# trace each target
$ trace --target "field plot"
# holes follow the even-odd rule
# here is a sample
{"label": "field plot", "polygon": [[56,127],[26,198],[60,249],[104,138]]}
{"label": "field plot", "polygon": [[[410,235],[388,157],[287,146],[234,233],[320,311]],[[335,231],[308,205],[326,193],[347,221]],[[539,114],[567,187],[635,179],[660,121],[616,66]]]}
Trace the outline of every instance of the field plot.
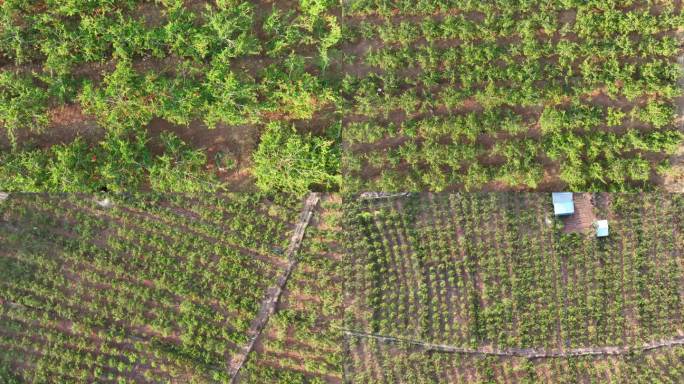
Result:
{"label": "field plot", "polygon": [[345,328],[349,331],[398,338],[405,342],[437,344],[483,352],[514,351],[522,354],[537,350],[562,353],[600,347],[631,348],[650,342],[681,337],[684,333],[682,313],[682,265],[684,197],[677,194],[594,194],[590,197],[595,215],[610,221],[610,237],[596,238],[591,230],[566,232],[562,220],[554,218],[550,194],[491,193],[487,194],[428,194],[348,202],[345,230],[349,259],[345,264],[345,294],[350,303],[345,308]]}
{"label": "field plot", "polygon": [[299,261],[285,288],[283,297],[243,369],[240,373],[238,383],[342,383],[343,339],[340,329],[342,325],[342,257],[338,250],[340,204],[339,197],[328,195],[322,200],[309,225],[304,242],[297,257]]}
{"label": "field plot", "polygon": [[152,190],[166,192],[193,192],[222,189],[235,190],[281,190],[302,193],[310,188],[325,190],[338,188],[340,127],[335,110],[337,95],[329,68],[332,50],[341,37],[339,16],[329,0],[202,1],[160,0],[27,1],[2,1],[0,12],[0,190],[23,191],[89,192],[103,190]]}
{"label": "field plot", "polygon": [[366,339],[351,339],[351,373],[349,383],[524,383],[574,384],[581,383],[681,383],[684,379],[684,347],[679,346],[647,352],[607,357],[587,357],[540,359],[529,359],[521,357],[506,357],[478,356],[432,352],[426,352],[416,347],[381,343]]}
{"label": "field plot", "polygon": [[0,204],[0,382],[8,372],[30,382],[228,382],[230,370],[252,336],[250,328],[265,296],[287,264],[285,253],[301,204],[299,199],[267,198],[256,195],[188,196],[120,196],[114,201],[95,201],[92,197],[80,195],[15,195]]}
{"label": "field plot", "polygon": [[339,47],[345,54],[343,67],[348,76],[342,86],[342,94],[351,101],[351,109],[343,121],[343,173],[349,177],[344,186],[347,191],[546,190],[568,187],[573,190],[601,190],[649,189],[663,183],[671,165],[669,159],[681,142],[676,105],[681,102],[678,80],[682,74],[676,58],[683,52],[677,35],[683,26],[681,1],[612,0],[590,1],[454,1],[450,0],[402,1],[351,0],[344,7],[345,42]]}

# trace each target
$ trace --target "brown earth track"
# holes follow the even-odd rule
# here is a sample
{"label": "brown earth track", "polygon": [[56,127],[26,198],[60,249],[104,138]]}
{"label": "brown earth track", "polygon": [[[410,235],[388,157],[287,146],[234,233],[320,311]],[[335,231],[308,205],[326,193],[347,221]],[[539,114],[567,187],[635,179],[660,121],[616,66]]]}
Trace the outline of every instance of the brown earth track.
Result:
{"label": "brown earth track", "polygon": [[[337,240],[330,241],[326,234],[340,229],[337,225],[326,222],[329,214],[334,216],[337,211],[327,209],[326,204],[340,204],[340,197],[336,195],[324,195],[321,199],[321,209],[317,209],[308,226],[313,230],[313,237],[308,239],[309,247],[304,243],[300,252],[305,256],[313,252],[319,257],[333,263],[334,272],[326,267],[319,268],[316,261],[309,262],[306,257],[299,263],[285,286],[282,297],[275,311],[293,310],[306,315],[316,314],[317,319],[313,327],[308,328],[307,332],[327,334],[329,325],[340,319],[339,313],[323,315],[319,312],[327,300],[319,294],[334,289],[341,289],[342,275],[337,267],[341,265],[342,261]],[[327,341],[333,344],[321,345],[302,338],[299,333],[298,324],[287,324],[283,334],[279,325],[272,327],[267,326],[253,350],[256,365],[297,372],[309,378],[318,378],[329,384],[339,384],[343,382],[342,369],[334,372],[327,358],[343,351],[339,346],[343,335],[339,334],[339,341],[333,334]],[[320,239],[327,245],[325,251],[311,249]],[[277,343],[274,350],[269,347],[272,341]],[[317,367],[326,367],[324,373]],[[317,368],[312,373],[312,367],[315,363]],[[339,309],[346,307],[342,304]]]}
{"label": "brown earth track", "polygon": [[575,213],[567,217],[560,218],[564,224],[563,233],[570,233],[577,232],[582,233],[588,233],[592,226],[592,225],[597,219],[593,211],[593,206],[591,194],[587,193],[574,193],[573,198],[575,209]]}
{"label": "brown earth track", "polygon": [[239,372],[246,361],[263,331],[270,317],[274,312],[280,300],[284,287],[292,272],[298,263],[296,256],[304,236],[305,232],[313,213],[313,210],[318,203],[321,195],[317,193],[310,193],[305,200],[298,222],[292,235],[288,249],[285,255],[290,260],[287,268],[279,277],[276,285],[268,289],[268,294],[261,303],[261,307],[257,316],[252,322],[248,331],[250,340],[243,350],[228,362],[229,370],[231,384],[239,381]]}

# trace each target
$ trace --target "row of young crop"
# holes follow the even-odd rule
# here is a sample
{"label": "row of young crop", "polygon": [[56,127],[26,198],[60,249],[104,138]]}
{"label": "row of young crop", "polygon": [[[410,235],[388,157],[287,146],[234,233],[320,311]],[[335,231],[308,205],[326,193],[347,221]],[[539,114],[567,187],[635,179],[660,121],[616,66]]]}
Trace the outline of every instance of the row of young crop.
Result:
{"label": "row of young crop", "polygon": [[[563,233],[560,220],[552,219],[548,195],[522,194],[417,195],[412,197],[346,203],[341,232],[337,227],[337,202],[327,203],[315,216],[300,253],[301,261],[286,289],[283,300],[243,371],[245,382],[281,381],[339,382],[341,378],[341,312],[344,307],[346,328],[439,343],[467,346],[570,348],[603,345],[635,345],[681,333],[681,216],[684,200],[676,195],[594,195],[598,214],[611,222],[611,236],[606,239]],[[105,210],[85,196],[54,196],[28,195],[9,198],[1,207],[3,253],[0,284],[2,319],[0,361],[36,382],[55,374],[67,381],[114,380],[151,381],[198,379],[228,380],[226,364],[251,335],[246,332],[266,289],[272,286],[284,262],[282,252],[298,201],[288,197],[271,202],[254,195],[208,196],[125,197]],[[344,236],[347,258],[342,264],[336,249],[337,236]],[[410,366],[378,370],[398,374],[414,365],[433,364],[428,357]],[[367,369],[356,367],[354,375]]]}
{"label": "row of young crop", "polygon": [[[375,210],[375,223],[386,245],[388,238],[399,243],[379,252],[392,254],[392,250],[405,249],[404,255],[385,261],[386,269],[381,269],[375,284],[381,285],[368,292],[360,292],[361,297],[372,295],[373,307],[385,309],[385,313],[374,318],[376,326],[371,328],[375,333],[408,335],[418,339],[459,344],[479,344],[484,339],[506,345],[516,343],[508,338],[506,328],[513,327],[510,274],[516,270],[509,267],[511,260],[500,259],[514,254],[515,249],[505,249],[505,244],[492,242],[489,224],[497,225],[494,208],[503,208],[476,200],[454,198],[447,201],[420,203],[403,201],[404,209],[396,211]],[[375,269],[373,260],[364,260],[364,253],[363,249],[358,254],[369,270]],[[516,232],[507,233],[499,228],[498,241],[505,234],[509,236],[524,235]],[[525,319],[515,319],[519,327],[525,328]],[[521,227],[526,228],[535,223],[518,221]],[[403,319],[382,319],[393,315],[404,316]],[[518,276],[517,283],[524,284],[526,276]],[[479,215],[491,218],[486,223],[478,219]],[[539,234],[535,234],[527,242],[534,242]],[[530,263],[532,269],[545,265]],[[531,287],[520,288],[520,292],[527,292]],[[516,298],[521,303],[526,302],[525,298]],[[352,285],[358,276],[352,276]]]}
{"label": "row of young crop", "polygon": [[3,327],[2,343],[7,346],[1,360],[31,381],[42,381],[59,374],[77,381],[111,381],[228,380],[226,365],[251,336],[247,331],[266,291],[274,282],[284,263],[283,251],[296,211],[296,200],[284,200],[281,205],[252,196],[234,196],[195,198],[178,196],[155,201],[138,197],[123,198],[110,208],[102,209],[89,199],[77,196],[27,196],[11,198],[2,208],[9,232],[1,238],[8,247],[3,250],[1,296],[11,326]]}
{"label": "row of young crop", "polygon": [[347,295],[356,300],[347,312],[347,325],[350,329],[429,342],[460,346],[527,347],[561,349],[597,345],[628,345],[671,336],[682,330],[680,281],[682,274],[678,213],[684,206],[677,196],[655,194],[636,199],[628,195],[613,195],[618,205],[602,212],[612,220],[611,236],[600,239],[586,234],[564,233],[562,221],[553,218],[549,196],[532,194],[467,194],[463,195],[421,195],[408,198],[352,204],[348,218],[347,241],[349,249]]}
{"label": "row of young crop", "polygon": [[654,174],[662,174],[668,169],[667,154],[672,154],[682,137],[674,127],[676,114],[673,100],[680,92],[677,84],[681,71],[674,59],[680,51],[675,32],[682,23],[681,9],[671,4],[656,8],[642,1],[622,10],[612,2],[580,5],[539,1],[509,6],[515,10],[503,11],[485,4],[478,12],[467,13],[468,5],[462,4],[460,10],[407,16],[379,17],[362,12],[348,17],[350,48],[363,41],[365,48],[350,67],[342,92],[352,101],[350,111],[354,116],[342,131],[346,149],[344,168],[353,177],[345,186],[348,190],[442,190],[449,187],[472,189],[499,183],[509,187],[523,186],[532,190],[548,179],[547,168],[554,163],[561,169],[556,177],[574,189],[623,189],[645,184]]}
{"label": "row of young crop", "polygon": [[[545,103],[554,104],[585,101],[587,95],[601,89],[612,99],[620,98],[632,102],[643,96],[659,94],[666,102],[679,93],[675,82],[679,76],[678,66],[670,60],[677,52],[676,39],[670,33],[650,41],[647,34],[640,36],[642,42],[624,47],[603,41],[595,44],[542,37],[528,37],[536,45],[532,48],[523,42],[503,41],[446,44],[434,42],[416,43],[409,47],[382,46],[371,50],[363,57],[364,64],[370,72],[369,76],[350,84],[354,86],[357,113],[373,117],[386,117],[391,111],[399,109],[409,114],[429,111],[436,106],[458,107],[471,97],[485,106],[493,107],[506,104],[530,107]],[[678,26],[679,20],[662,25],[670,31]],[[370,87],[372,83],[383,85],[380,92]],[[655,115],[643,115],[647,119],[655,119]]]}
{"label": "row of young crop", "polygon": [[596,382],[609,383],[680,383],[684,378],[684,372],[681,367],[684,360],[684,348],[681,347],[605,358],[583,357],[579,358],[531,359],[516,357],[471,356],[436,352],[427,352],[421,349],[397,344],[385,344],[372,339],[358,338],[348,338],[347,342],[351,351],[348,368],[350,383],[413,383],[418,384],[450,382],[451,383],[476,383],[495,382],[518,383],[592,383]]}
{"label": "row of young crop", "polygon": [[[486,3],[473,0],[421,0],[417,2],[412,2],[408,0],[400,0],[390,3],[380,0],[351,0],[345,9],[347,14],[354,16],[406,17],[442,14],[460,14],[473,15],[484,14],[488,19],[513,15],[519,12],[528,12],[535,15],[536,20],[555,19],[554,15],[545,13],[546,10],[569,9],[580,6],[584,6],[588,9],[609,10],[619,10],[639,7],[647,2],[639,0],[566,0],[512,1],[504,0]],[[674,4],[664,2],[663,7],[672,7]],[[556,24],[551,21],[550,25]]]}
{"label": "row of young crop", "polygon": [[247,363],[240,373],[238,383],[342,383],[343,340],[341,333],[343,305],[342,298],[342,258],[339,247],[340,203],[339,198],[329,195],[324,197],[310,222],[302,245],[297,254],[298,263],[286,285],[283,296],[275,312],[271,317],[256,348],[248,357]]}

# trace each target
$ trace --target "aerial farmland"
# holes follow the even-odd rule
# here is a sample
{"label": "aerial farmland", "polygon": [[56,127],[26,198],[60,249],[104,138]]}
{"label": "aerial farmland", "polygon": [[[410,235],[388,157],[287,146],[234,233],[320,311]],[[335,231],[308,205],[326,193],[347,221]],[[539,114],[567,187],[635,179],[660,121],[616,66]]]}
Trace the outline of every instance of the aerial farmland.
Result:
{"label": "aerial farmland", "polygon": [[332,196],[311,195],[304,205],[299,199],[241,195],[132,196],[106,201],[79,195],[64,196],[29,194],[11,196],[0,207],[0,382],[230,382],[239,374],[243,382],[322,380],[331,383],[341,383],[341,336],[330,327],[341,322],[339,260],[335,236],[339,202]]}
{"label": "aerial farmland", "polygon": [[579,191],[645,190],[673,182],[672,159],[681,141],[679,116],[681,67],[676,59],[682,54],[678,34],[682,27],[681,2],[669,1],[558,1],[400,1],[394,2],[353,0],[345,10],[345,25],[350,35],[340,48],[349,54],[343,95],[352,100],[343,131],[345,188],[349,191],[535,190],[550,191],[564,188]]}
{"label": "aerial farmland", "polygon": [[0,2],[0,190],[47,192],[146,191],[166,192],[259,191],[302,193],[310,189],[333,190],[339,187],[339,150],[340,125],[336,115],[337,93],[330,70],[330,51],[340,38],[340,23],[329,1],[187,1],[179,0],[13,1]]}
{"label": "aerial farmland", "polygon": [[0,384],[500,384],[684,384],[684,4],[683,0],[0,0]]}
{"label": "aerial farmland", "polygon": [[[527,382],[647,382],[655,376],[665,382],[680,382],[684,376],[682,297],[682,212],[684,200],[680,194],[574,194],[575,213],[556,215],[550,194],[528,193],[474,193],[394,196],[348,201],[345,232],[349,245],[345,293],[350,304],[345,306],[345,335],[348,343],[350,382]],[[604,220],[610,223],[610,232],[601,232],[594,224]]]}

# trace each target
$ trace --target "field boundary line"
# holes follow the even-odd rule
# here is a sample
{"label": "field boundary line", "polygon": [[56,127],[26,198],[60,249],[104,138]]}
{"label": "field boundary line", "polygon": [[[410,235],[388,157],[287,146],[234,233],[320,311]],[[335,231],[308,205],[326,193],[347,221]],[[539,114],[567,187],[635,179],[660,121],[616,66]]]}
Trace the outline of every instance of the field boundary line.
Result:
{"label": "field boundary line", "polygon": [[278,279],[276,285],[268,289],[267,297],[262,301],[260,309],[256,317],[252,323],[248,333],[253,335],[250,340],[246,348],[238,357],[237,361],[231,361],[229,371],[231,377],[230,384],[238,382],[237,377],[240,370],[247,360],[262,332],[280,300],[285,285],[298,262],[296,254],[300,247],[307,227],[313,214],[313,211],[320,199],[320,193],[311,192],[307,197],[292,235],[290,241],[288,248],[285,254],[288,261],[288,266]]}
{"label": "field boundary line", "polygon": [[468,348],[442,344],[434,344],[412,339],[395,337],[356,331],[344,330],[344,335],[377,339],[384,342],[410,344],[420,346],[430,351],[453,353],[482,355],[509,356],[532,358],[557,358],[583,356],[600,356],[619,355],[626,354],[637,351],[646,351],[679,345],[684,345],[684,336],[675,337],[670,339],[649,342],[639,346],[610,346],[590,348],[579,348],[563,350],[550,350],[534,348],[508,348],[504,349],[484,348]]}

